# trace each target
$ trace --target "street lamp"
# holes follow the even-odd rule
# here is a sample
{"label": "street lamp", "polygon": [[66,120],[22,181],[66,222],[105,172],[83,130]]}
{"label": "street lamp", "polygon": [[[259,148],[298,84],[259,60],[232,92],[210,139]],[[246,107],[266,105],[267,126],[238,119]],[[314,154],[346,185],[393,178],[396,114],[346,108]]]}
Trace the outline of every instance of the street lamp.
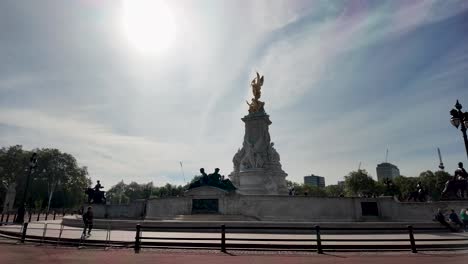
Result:
{"label": "street lamp", "polygon": [[455,108],[450,111],[451,117],[450,121],[453,126],[458,129],[460,126],[461,128],[460,129],[462,132],[464,140],[466,152],[467,152],[467,158],[468,156],[468,140],[467,136],[468,120],[468,112],[461,112],[462,106],[457,99],[455,106]]}
{"label": "street lamp", "polygon": [[15,220],[16,223],[22,223],[24,222],[25,208],[25,203],[27,195],[31,174],[33,173],[34,169],[37,165],[37,153],[33,153],[30,159],[29,166],[29,171],[27,176],[25,189],[23,195],[18,211],[17,216]]}

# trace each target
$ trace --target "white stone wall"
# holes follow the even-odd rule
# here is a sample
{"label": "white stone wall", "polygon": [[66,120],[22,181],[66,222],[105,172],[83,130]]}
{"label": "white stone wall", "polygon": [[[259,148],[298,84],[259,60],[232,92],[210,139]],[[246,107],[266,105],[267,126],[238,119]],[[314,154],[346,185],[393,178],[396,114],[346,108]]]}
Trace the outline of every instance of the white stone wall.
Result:
{"label": "white stone wall", "polygon": [[[183,197],[158,198],[147,201],[146,219],[170,219],[179,215],[190,215],[192,208],[192,199],[208,199],[215,198],[219,199],[219,213],[225,215],[240,215],[260,220],[269,221],[327,222],[374,221],[427,222],[431,221],[438,208],[448,211],[453,208],[458,214],[462,208],[468,208],[468,201],[447,201],[427,203],[408,202],[400,203],[390,197],[370,198],[322,198],[316,197],[294,196],[248,195],[229,194],[221,191],[213,190],[199,190],[189,193]],[[137,202],[129,205],[93,205],[95,218],[103,218],[107,212],[108,218],[140,218],[144,212],[144,202]],[[361,202],[377,202],[379,214],[378,217],[362,216]]]}

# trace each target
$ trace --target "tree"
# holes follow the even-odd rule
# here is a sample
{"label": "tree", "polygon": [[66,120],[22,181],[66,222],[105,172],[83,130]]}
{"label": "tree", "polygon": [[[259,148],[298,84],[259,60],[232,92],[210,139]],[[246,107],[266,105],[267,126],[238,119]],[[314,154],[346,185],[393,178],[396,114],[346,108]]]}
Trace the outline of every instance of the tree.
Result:
{"label": "tree", "polygon": [[359,196],[366,195],[375,194],[375,190],[376,182],[368,175],[367,171],[363,170],[359,170],[357,171],[353,171],[348,174],[345,178],[345,190],[348,195],[353,196]]}
{"label": "tree", "polygon": [[[28,165],[29,156],[30,156],[28,152],[23,150],[21,145],[16,145],[8,148],[1,147],[0,152],[0,187],[4,192],[4,199],[3,212],[8,211],[7,204],[8,203],[7,198],[8,192],[15,192],[18,187],[18,180],[26,174],[25,169]],[[16,196],[21,195],[23,192],[20,193],[16,192]],[[8,206],[12,207],[14,205],[13,203]]]}
{"label": "tree", "polygon": [[178,185],[172,185],[168,183],[165,186],[155,187],[152,182],[144,184],[139,184],[135,182],[131,182],[130,184],[126,184],[122,181],[111,187],[106,193],[108,199],[112,203],[117,204],[128,203],[135,200],[140,199],[148,199],[152,197],[162,197],[181,196],[186,189],[185,187]]}
{"label": "tree", "polygon": [[330,185],[325,187],[325,191],[328,197],[339,197],[345,194],[344,186],[340,185]]}
{"label": "tree", "polygon": [[118,183],[110,188],[106,193],[106,197],[108,201],[112,204],[117,204],[128,203],[130,200],[128,196],[127,197],[125,193],[126,187],[126,185],[123,180]]}
{"label": "tree", "polygon": [[397,176],[393,181],[393,182],[397,187],[399,191],[400,200],[402,200],[407,199],[408,195],[416,190],[416,185],[419,180],[417,177],[413,177]]}
{"label": "tree", "polygon": [[301,184],[302,192],[301,192],[297,194],[303,195],[301,194],[316,197],[327,197],[327,193],[324,188],[318,187],[319,186],[314,186],[307,184],[303,184],[302,186]]}
{"label": "tree", "polygon": [[[84,194],[84,190],[90,183],[86,167],[79,167],[75,158],[71,154],[63,153],[56,149],[36,149],[32,151],[23,150],[21,146],[18,145],[0,149],[0,175],[3,185],[11,183],[16,183],[16,197],[22,197],[25,189],[29,159],[33,152],[37,153],[38,160],[37,167],[32,171],[28,193],[29,198],[25,202],[33,208],[37,201],[45,201],[44,203],[47,208],[54,206],[59,207],[75,207],[83,201]],[[17,207],[22,201],[22,199],[16,199],[15,204]],[[54,194],[60,194],[59,199],[54,199]]]}
{"label": "tree", "polygon": [[428,195],[434,200],[439,200],[441,195],[441,193],[445,186],[446,181],[448,181],[452,176],[448,173],[444,171],[439,171],[435,172],[435,173],[429,170],[420,173],[419,178],[422,184],[424,189],[428,191]]}

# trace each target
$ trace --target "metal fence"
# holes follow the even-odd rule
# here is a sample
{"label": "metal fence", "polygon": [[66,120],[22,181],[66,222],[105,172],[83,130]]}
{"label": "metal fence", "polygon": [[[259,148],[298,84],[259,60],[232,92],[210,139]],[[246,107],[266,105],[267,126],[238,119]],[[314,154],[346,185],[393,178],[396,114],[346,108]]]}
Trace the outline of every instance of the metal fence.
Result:
{"label": "metal fence", "polygon": [[[439,232],[444,228],[419,228],[410,226],[398,228],[333,228],[316,226],[312,227],[300,227],[294,226],[280,227],[220,225],[200,226],[161,226],[137,225],[133,231],[114,230],[110,221],[105,228],[92,230],[92,237],[82,236],[83,228],[77,227],[69,227],[57,222],[34,222],[26,222],[21,225],[3,222],[1,229],[2,236],[5,241],[18,243],[51,244],[57,246],[96,247],[108,248],[113,247],[121,247],[134,248],[135,253],[139,253],[144,248],[182,248],[205,249],[218,249],[223,252],[230,250],[287,250],[317,252],[321,254],[327,251],[382,251],[386,250],[401,251],[409,251],[416,253],[420,250],[468,249],[468,236],[451,234],[449,238],[439,234],[437,238],[424,238],[422,235],[428,232]],[[369,231],[376,235],[356,235],[344,236],[339,233],[357,233],[361,231]],[[281,232],[275,234],[256,231],[263,230],[267,231],[274,229]],[[195,236],[184,231],[202,231]],[[379,234],[377,233],[391,231],[399,234]],[[415,238],[415,233],[422,236]]]}
{"label": "metal fence", "polygon": [[[66,215],[72,215],[76,212],[71,209],[58,208],[54,209],[51,208],[49,211],[45,210],[30,210],[25,212],[24,218],[25,222],[41,221],[54,220],[58,220],[62,218]],[[8,211],[1,214],[0,225],[4,223],[11,223],[15,221],[17,215],[17,211]]]}
{"label": "metal fence", "polygon": [[[347,251],[394,250],[411,250],[411,252],[416,253],[421,250],[468,248],[468,237],[427,239],[415,239],[415,231],[439,231],[443,228],[414,228],[410,225],[405,228],[329,228],[316,226],[312,229],[303,227],[292,227],[232,226],[223,225],[215,227],[214,226],[196,227],[170,227],[136,225],[135,243],[134,247],[135,253],[139,253],[142,248],[161,247],[194,248],[217,248],[226,253],[228,249],[257,250],[290,250],[315,251],[320,254],[326,251]],[[323,239],[321,234],[332,231],[335,235],[337,231],[371,231],[376,232],[389,230],[398,231],[406,231],[408,235],[406,238],[329,238]],[[228,237],[230,231],[234,232],[237,230],[258,230],[261,229],[275,229],[283,231],[303,231],[311,233],[308,237],[297,238],[241,237]],[[203,230],[216,231],[217,237],[176,237],[146,236],[144,231],[165,230],[175,229],[180,230],[185,228],[192,230]],[[450,242],[445,244],[440,242]]]}

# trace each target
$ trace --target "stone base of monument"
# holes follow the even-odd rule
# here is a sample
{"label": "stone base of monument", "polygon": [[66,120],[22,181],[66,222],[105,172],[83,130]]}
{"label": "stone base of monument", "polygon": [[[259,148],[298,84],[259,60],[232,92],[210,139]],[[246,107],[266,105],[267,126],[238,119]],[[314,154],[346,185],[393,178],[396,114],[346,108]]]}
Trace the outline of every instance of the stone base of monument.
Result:
{"label": "stone base of monument", "polygon": [[285,174],[284,176],[278,172],[263,169],[253,169],[242,171],[237,173],[238,181],[238,193],[245,195],[287,195],[288,191],[286,186],[278,186],[277,182],[284,182]]}
{"label": "stone base of monument", "polygon": [[[432,221],[434,214],[440,208],[447,211],[453,209],[457,212],[466,207],[466,201],[412,202],[400,202],[391,197],[368,198],[352,197],[347,198],[333,197],[325,198],[302,196],[264,195],[244,195],[234,192],[229,192],[212,186],[205,186],[189,190],[183,197],[173,197],[157,198],[144,201],[135,201],[130,204],[114,205],[93,205],[96,228],[107,228],[108,223],[114,229],[135,230],[136,224],[162,227],[181,227],[181,229],[171,229],[171,231],[181,231],[190,227],[205,226],[218,227],[222,224],[241,227],[246,226],[272,227],[272,229],[250,231],[240,228],[238,232],[292,232],[275,228],[302,226],[313,229],[314,224],[326,227],[349,228],[356,227],[377,228],[405,227],[409,225],[419,228],[436,228],[441,227],[439,223]],[[82,227],[83,223],[81,216],[64,218],[63,225]]]}

